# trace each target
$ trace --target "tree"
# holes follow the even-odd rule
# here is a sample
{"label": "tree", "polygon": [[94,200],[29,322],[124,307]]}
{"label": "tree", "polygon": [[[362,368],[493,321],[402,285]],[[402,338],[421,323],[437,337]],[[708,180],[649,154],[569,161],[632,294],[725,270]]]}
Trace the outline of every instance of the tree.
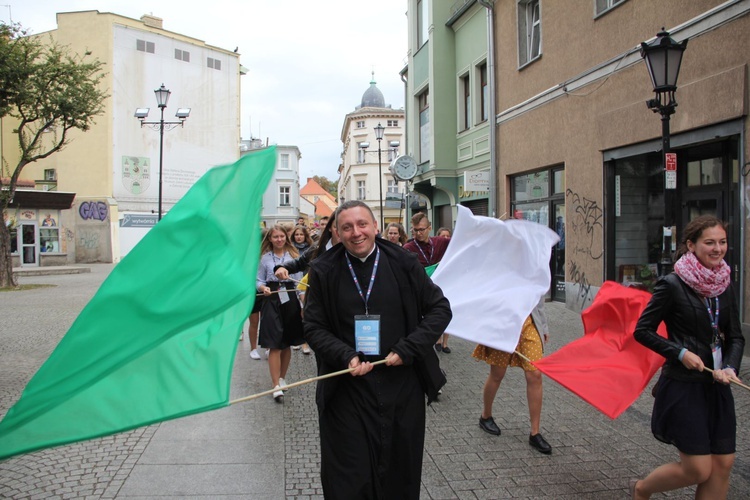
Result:
{"label": "tree", "polygon": [[[8,208],[13,199],[21,172],[28,164],[47,157],[63,149],[70,141],[70,132],[75,129],[87,132],[94,123],[94,118],[104,112],[103,101],[109,96],[99,87],[105,75],[102,70],[104,64],[97,59],[89,61],[91,53],[87,52],[82,56],[70,52],[68,48],[41,36],[31,36],[17,24],[0,23],[0,118],[10,117],[15,126],[13,132],[18,138],[18,163],[13,167],[4,160],[0,168],[0,208],[5,222]],[[10,230],[6,223],[0,223],[0,288],[15,286],[12,270]]]}
{"label": "tree", "polygon": [[319,176],[315,175],[312,179],[316,182],[324,189],[335,197],[338,198],[338,180],[333,182],[324,176]]}

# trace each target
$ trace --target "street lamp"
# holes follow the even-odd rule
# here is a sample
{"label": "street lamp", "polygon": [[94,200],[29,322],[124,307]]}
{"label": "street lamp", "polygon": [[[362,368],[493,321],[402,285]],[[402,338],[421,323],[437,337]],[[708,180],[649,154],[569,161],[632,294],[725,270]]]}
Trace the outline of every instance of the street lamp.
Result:
{"label": "street lamp", "polygon": [[384,231],[383,191],[382,184],[382,165],[381,140],[382,142],[385,126],[384,128],[380,123],[374,128],[376,136],[376,140],[378,141],[378,161],[379,183],[379,193],[380,215],[380,232]]}
{"label": "street lamp", "polygon": [[163,171],[163,144],[164,130],[170,130],[178,126],[183,127],[185,120],[189,117],[191,108],[178,108],[175,115],[180,121],[164,121],[164,111],[167,105],[171,92],[162,84],[160,88],[154,90],[157,102],[157,105],[160,109],[160,121],[146,121],[149,112],[149,108],[137,108],[134,115],[141,122],[141,127],[148,126],[160,132],[159,165],[158,194],[158,220],[161,220],[162,214],[162,201]]}
{"label": "street lamp", "polygon": [[656,113],[660,113],[662,122],[662,141],[663,165],[665,170],[664,185],[664,198],[665,208],[663,234],[663,251],[660,263],[660,272],[662,276],[670,273],[672,269],[671,246],[673,226],[675,225],[675,215],[674,204],[676,185],[676,156],[670,152],[670,116],[674,114],[677,103],[675,99],[676,84],[683,54],[689,40],[678,43],[670,37],[668,32],[663,28],[650,43],[641,42],[641,55],[645,60],[656,98],[647,101],[647,107]]}

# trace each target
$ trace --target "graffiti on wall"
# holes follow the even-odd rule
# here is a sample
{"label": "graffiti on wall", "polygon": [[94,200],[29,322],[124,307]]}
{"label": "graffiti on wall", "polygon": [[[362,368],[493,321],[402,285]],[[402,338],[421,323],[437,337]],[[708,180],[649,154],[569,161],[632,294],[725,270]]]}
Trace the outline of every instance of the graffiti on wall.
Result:
{"label": "graffiti on wall", "polygon": [[587,277],[585,272],[578,263],[577,261],[571,260],[569,265],[570,275],[572,286],[573,304],[580,310],[588,306],[593,300],[595,292],[592,288],[591,284]]}
{"label": "graffiti on wall", "polygon": [[575,255],[582,255],[598,261],[603,255],[603,227],[602,222],[603,212],[597,201],[588,199],[567,188],[566,193],[566,203],[572,212],[572,216],[569,222],[569,227],[574,235],[573,241],[574,245],[570,247],[571,239],[569,238],[568,250],[572,250]]}
{"label": "graffiti on wall", "polygon": [[105,221],[108,217],[108,207],[106,203],[101,201],[83,201],[79,207],[79,214],[82,219],[87,220],[92,220]]}
{"label": "graffiti on wall", "polygon": [[78,243],[79,246],[86,249],[96,249],[99,244],[99,233],[92,231],[79,231],[80,235]]}

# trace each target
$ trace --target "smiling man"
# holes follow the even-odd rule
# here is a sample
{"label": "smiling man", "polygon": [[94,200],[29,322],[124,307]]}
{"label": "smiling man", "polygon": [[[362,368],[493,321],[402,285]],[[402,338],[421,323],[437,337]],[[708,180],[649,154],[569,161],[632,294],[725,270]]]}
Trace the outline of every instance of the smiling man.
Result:
{"label": "smiling man", "polygon": [[[360,201],[349,201],[337,208],[334,229],[341,243],[311,263],[304,319],[305,336],[318,358],[320,375],[350,368],[354,370],[349,374],[319,381],[317,389],[321,446],[321,478],[326,499],[380,498],[419,498],[425,426],[425,395],[435,400],[437,389],[424,382],[438,366],[432,346],[451,320],[450,304],[439,289],[428,277],[414,255],[387,241],[376,237],[377,224],[369,207]],[[385,365],[372,366],[372,362],[386,359]]]}

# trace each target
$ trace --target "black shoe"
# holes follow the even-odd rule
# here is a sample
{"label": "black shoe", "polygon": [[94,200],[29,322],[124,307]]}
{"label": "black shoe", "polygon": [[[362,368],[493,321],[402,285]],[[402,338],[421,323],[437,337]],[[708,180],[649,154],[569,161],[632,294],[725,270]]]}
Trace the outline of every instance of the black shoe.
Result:
{"label": "black shoe", "polygon": [[441,352],[442,350],[443,349],[441,344],[435,344],[435,348],[437,352]]}
{"label": "black shoe", "polygon": [[479,422],[479,427],[486,432],[490,434],[499,436],[501,433],[501,429],[497,426],[492,417],[489,417],[486,419],[480,417]]}
{"label": "black shoe", "polygon": [[552,449],[548,442],[544,439],[540,432],[538,434],[529,436],[529,444],[538,451],[544,454],[551,454]]}
{"label": "black shoe", "polygon": [[442,352],[447,354],[451,353],[451,349],[447,346],[443,346],[445,347],[442,347]]}

